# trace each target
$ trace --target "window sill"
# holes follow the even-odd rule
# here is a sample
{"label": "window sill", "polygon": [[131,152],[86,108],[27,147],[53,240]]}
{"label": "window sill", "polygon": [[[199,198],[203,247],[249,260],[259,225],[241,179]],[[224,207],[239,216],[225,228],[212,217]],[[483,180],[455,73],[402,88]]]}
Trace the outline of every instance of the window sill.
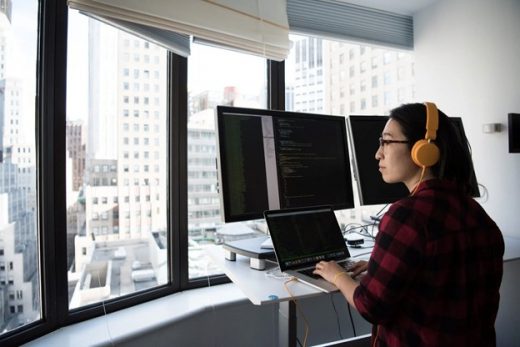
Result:
{"label": "window sill", "polygon": [[69,346],[116,345],[133,338],[171,325],[206,311],[242,303],[250,303],[244,295],[234,284],[225,284],[207,288],[202,288],[184,291],[102,316],[59,329],[28,343],[23,346],[58,346],[65,347]]}

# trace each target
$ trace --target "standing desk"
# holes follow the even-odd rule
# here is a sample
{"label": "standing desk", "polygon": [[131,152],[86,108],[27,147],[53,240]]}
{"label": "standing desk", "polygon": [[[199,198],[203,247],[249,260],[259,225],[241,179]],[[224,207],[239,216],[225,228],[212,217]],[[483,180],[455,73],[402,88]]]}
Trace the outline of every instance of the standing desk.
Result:
{"label": "standing desk", "polygon": [[[267,277],[265,271],[251,269],[248,257],[237,255],[236,261],[229,261],[225,259],[225,253],[221,246],[212,246],[207,249],[208,255],[241,290],[253,304],[258,305],[272,304],[279,305],[279,346],[296,346],[296,306],[283,286],[284,280]],[[516,327],[519,320],[517,311],[518,295],[518,271],[520,267],[520,238],[504,235],[505,246],[504,261],[504,277],[502,281],[500,307],[495,325],[497,334],[497,345],[508,346],[511,341],[518,340],[520,333]],[[300,299],[315,297],[324,293],[302,283],[293,281],[288,285],[295,298]],[[348,249],[353,257],[370,250],[368,249]],[[272,269],[276,264],[268,263],[267,270]],[[358,258],[366,260],[367,254]]]}
{"label": "standing desk", "polygon": [[[296,304],[290,299],[301,299],[313,297],[326,294],[306,284],[296,281],[292,281],[286,284],[293,296],[292,298],[284,287],[285,279],[274,278],[267,275],[267,271],[276,267],[278,264],[268,262],[266,270],[261,271],[250,268],[250,258],[237,254],[235,261],[230,261],[225,259],[225,252],[221,246],[211,246],[207,248],[207,253],[210,257],[223,271],[241,290],[253,304],[258,305],[274,304],[279,305],[279,336],[278,340],[279,346],[297,346],[296,336]],[[355,249],[349,248],[352,258],[361,253],[363,255],[356,259],[368,259],[370,249]]]}

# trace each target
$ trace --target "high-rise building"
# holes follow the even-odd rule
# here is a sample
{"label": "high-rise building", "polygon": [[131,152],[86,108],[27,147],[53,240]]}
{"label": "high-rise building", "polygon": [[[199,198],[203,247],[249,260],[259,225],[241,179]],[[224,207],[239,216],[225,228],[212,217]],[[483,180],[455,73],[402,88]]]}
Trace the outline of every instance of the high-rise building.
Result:
{"label": "high-rise building", "polygon": [[[97,160],[109,160],[113,162],[108,167],[116,167],[114,180],[117,184],[100,185],[111,191],[110,198],[115,194],[119,202],[111,212],[119,214],[118,225],[106,226],[94,226],[99,223],[91,223],[96,212],[90,209],[92,188],[85,193],[86,199],[87,233],[98,235],[113,235],[108,238],[129,239],[147,238],[151,231],[166,229],[166,189],[162,189],[166,180],[166,156],[165,101],[166,97],[165,84],[161,82],[166,74],[165,53],[156,46],[111,27],[89,19],[89,99],[88,140],[86,146],[86,154],[87,162],[92,164]],[[104,78],[102,77],[115,74],[116,78]],[[108,197],[94,194],[100,198]]]}
{"label": "high-rise building", "polygon": [[315,113],[324,113],[324,107],[325,89],[322,39],[310,37],[296,36],[291,38],[295,47],[288,58],[288,64],[293,67],[290,72],[291,75],[286,86],[286,109],[296,111]]}
{"label": "high-rise building", "polygon": [[67,150],[68,156],[72,161],[72,191],[79,191],[83,185],[85,166],[86,147],[85,142],[85,128],[82,121],[68,121],[66,127]]}
{"label": "high-rise building", "polygon": [[350,114],[385,114],[392,108],[404,102],[409,102],[415,98],[414,77],[414,63],[413,54],[402,51],[310,37],[293,35],[291,39],[294,44],[294,48],[287,60],[286,69],[286,109],[300,112],[323,113],[346,116]]}
{"label": "high-rise building", "polygon": [[[70,120],[67,136],[71,159],[68,163],[73,189],[70,195],[75,197],[68,202],[68,251],[73,256],[68,277],[70,306],[76,307],[99,301],[111,296],[123,295],[167,282],[168,274],[164,259],[167,245],[159,235],[165,235],[167,227],[166,210],[167,184],[166,180],[168,148],[166,138],[166,54],[164,49],[93,19],[88,19],[88,118],[85,123]],[[74,168],[74,160],[85,160],[83,173]],[[76,186],[81,188],[74,193]]]}
{"label": "high-rise building", "polygon": [[409,102],[415,98],[414,80],[414,63],[413,54],[405,52],[356,44],[334,41],[325,41],[324,47],[329,62],[328,66],[330,70],[327,74],[326,103],[330,113],[339,115],[360,114],[385,114],[391,109],[405,102]]}

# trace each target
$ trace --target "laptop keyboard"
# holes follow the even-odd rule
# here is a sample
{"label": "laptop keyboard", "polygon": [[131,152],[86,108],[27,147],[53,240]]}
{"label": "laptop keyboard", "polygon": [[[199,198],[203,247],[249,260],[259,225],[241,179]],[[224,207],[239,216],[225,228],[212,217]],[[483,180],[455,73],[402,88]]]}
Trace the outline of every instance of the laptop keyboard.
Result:
{"label": "laptop keyboard", "polygon": [[353,267],[356,262],[350,259],[346,259],[338,262],[337,263],[346,270],[348,271],[349,270]]}

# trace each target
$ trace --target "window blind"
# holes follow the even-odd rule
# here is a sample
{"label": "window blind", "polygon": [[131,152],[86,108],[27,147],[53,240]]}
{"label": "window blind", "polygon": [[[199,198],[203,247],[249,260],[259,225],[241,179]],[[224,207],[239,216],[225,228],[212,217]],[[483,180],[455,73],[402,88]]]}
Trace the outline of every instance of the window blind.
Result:
{"label": "window blind", "polygon": [[[290,46],[286,1],[281,0],[124,0],[69,0],[69,6],[82,12],[112,21],[128,28],[128,23],[134,24],[133,29],[138,31],[145,36],[159,33],[165,38],[164,31],[189,35],[251,53],[271,59],[280,61],[285,59],[288,54]],[[148,28],[148,32],[143,31],[143,27]]]}
{"label": "window blind", "polygon": [[190,53],[190,36],[176,33],[172,31],[164,30],[153,27],[111,18],[107,18],[95,15],[89,13],[81,12],[83,14],[124,31],[163,47],[175,53],[185,57],[188,57]]}
{"label": "window blind", "polygon": [[291,32],[337,39],[349,39],[362,42],[407,49],[413,49],[413,20],[411,16],[402,15],[347,3],[337,0],[287,0],[287,14]]}

